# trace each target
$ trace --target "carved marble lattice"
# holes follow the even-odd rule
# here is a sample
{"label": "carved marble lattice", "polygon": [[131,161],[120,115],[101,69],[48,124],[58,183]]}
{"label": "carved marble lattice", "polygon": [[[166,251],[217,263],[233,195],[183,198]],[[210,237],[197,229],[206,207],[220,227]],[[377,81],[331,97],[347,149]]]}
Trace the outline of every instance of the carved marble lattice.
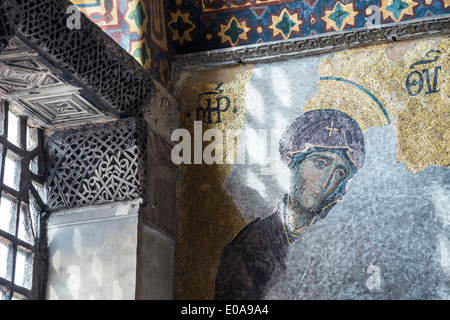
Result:
{"label": "carved marble lattice", "polygon": [[46,149],[47,164],[48,204],[49,209],[76,207],[114,201],[120,201],[136,199],[145,194],[146,176],[145,163],[146,165],[147,129],[146,124],[143,120],[135,118],[127,118],[110,123],[95,125],[73,130],[59,132],[50,137]]}
{"label": "carved marble lattice", "polygon": [[7,45],[8,47],[9,39],[16,33],[17,29],[20,15],[17,6],[13,3],[6,1],[0,1],[0,54]]}

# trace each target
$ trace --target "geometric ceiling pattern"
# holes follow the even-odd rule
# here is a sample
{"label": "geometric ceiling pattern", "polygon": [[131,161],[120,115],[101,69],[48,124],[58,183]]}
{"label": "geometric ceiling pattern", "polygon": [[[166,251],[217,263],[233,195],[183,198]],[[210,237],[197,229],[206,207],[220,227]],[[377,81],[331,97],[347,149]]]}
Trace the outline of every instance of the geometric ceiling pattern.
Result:
{"label": "geometric ceiling pattern", "polygon": [[97,101],[83,89],[69,80],[55,68],[50,68],[41,57],[17,38],[12,38],[7,46],[0,55],[0,97],[7,97],[11,104],[12,110],[16,109],[18,114],[26,116],[34,123],[29,125],[46,128],[75,125],[115,119],[115,115],[101,110],[101,103]]}

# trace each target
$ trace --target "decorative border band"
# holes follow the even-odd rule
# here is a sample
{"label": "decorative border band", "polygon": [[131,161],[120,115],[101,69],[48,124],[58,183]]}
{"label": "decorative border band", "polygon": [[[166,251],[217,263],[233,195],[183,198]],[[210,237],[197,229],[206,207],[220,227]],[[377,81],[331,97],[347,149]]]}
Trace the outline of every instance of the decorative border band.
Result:
{"label": "decorative border band", "polygon": [[181,72],[208,69],[245,63],[265,62],[322,53],[360,46],[393,41],[397,41],[436,35],[450,33],[450,15],[445,15],[434,17],[404,22],[388,24],[379,26],[342,32],[336,32],[292,40],[280,41],[227,49],[223,49],[175,56],[175,61],[174,66],[176,71]]}

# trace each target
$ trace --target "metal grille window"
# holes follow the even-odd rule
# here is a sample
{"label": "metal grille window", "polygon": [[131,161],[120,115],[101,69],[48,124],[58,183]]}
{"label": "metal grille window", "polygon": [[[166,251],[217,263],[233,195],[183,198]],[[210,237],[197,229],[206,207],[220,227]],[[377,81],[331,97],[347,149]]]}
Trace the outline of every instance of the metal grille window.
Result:
{"label": "metal grille window", "polygon": [[42,148],[43,133],[41,129],[32,128],[27,125],[27,118],[15,115],[9,108],[8,101],[0,101],[0,237],[0,299],[32,299],[37,297],[35,292],[40,291],[36,265],[41,247],[41,210],[44,206],[42,201],[44,189],[43,184],[43,155]]}

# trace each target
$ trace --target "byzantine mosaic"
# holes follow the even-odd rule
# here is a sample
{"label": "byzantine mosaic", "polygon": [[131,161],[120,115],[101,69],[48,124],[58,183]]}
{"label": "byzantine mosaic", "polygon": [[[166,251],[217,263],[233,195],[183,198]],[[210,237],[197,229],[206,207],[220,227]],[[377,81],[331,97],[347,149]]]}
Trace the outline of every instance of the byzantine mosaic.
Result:
{"label": "byzantine mosaic", "polygon": [[369,28],[383,25],[450,14],[450,0],[368,0],[364,1],[352,0],[336,0],[332,1],[318,0],[275,0],[271,1],[251,0],[240,1],[230,0],[176,0],[172,1],[154,0],[71,0],[76,6],[151,72],[155,79],[166,85],[170,82],[171,56],[256,44],[303,38],[333,32],[341,32],[349,30]]}

